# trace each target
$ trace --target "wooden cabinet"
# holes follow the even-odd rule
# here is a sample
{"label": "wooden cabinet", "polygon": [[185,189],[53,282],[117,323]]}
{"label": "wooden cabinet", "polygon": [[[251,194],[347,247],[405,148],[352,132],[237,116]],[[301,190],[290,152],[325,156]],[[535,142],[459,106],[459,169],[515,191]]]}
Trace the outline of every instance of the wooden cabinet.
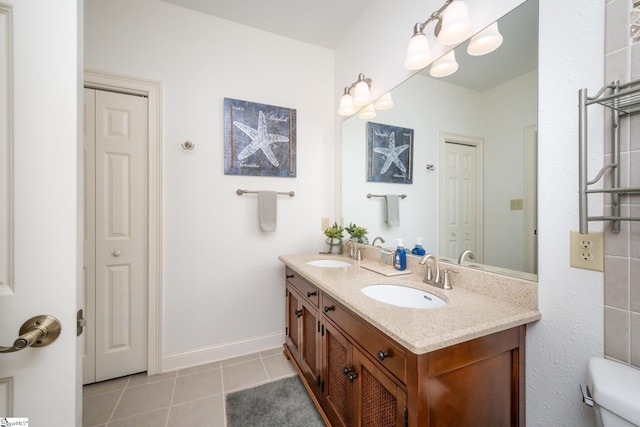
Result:
{"label": "wooden cabinet", "polygon": [[286,299],[287,309],[286,342],[305,379],[317,397],[321,395],[320,362],[320,320],[318,308],[318,290],[307,282],[299,279],[292,271],[287,276]]}
{"label": "wooden cabinet", "polygon": [[316,404],[327,422],[334,426],[378,427],[383,426],[437,427],[441,426],[474,427],[525,426],[524,374],[525,326],[519,326],[424,354],[414,354],[304,279],[287,266],[287,333],[285,351],[294,361]]}

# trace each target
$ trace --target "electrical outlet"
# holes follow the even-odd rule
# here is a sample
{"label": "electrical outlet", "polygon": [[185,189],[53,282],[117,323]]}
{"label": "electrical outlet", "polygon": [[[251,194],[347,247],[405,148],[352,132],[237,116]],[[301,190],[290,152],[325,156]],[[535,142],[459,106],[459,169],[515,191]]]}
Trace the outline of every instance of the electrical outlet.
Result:
{"label": "electrical outlet", "polygon": [[577,231],[572,230],[570,235],[571,265],[573,267],[593,270],[598,271],[603,271],[603,259],[604,255],[603,242],[603,232],[593,232],[586,234],[581,234]]}
{"label": "electrical outlet", "polygon": [[322,217],[324,218],[321,218],[321,231],[323,231],[328,228],[330,227],[330,219],[326,217]]}

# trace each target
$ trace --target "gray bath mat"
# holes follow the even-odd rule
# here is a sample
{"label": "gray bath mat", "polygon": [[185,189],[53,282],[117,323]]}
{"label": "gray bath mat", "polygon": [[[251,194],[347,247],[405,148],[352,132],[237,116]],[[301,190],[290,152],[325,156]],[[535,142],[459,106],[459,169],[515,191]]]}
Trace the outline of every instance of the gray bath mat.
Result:
{"label": "gray bath mat", "polygon": [[308,393],[298,376],[294,376],[248,389],[231,393],[226,396],[227,427],[298,427],[302,426],[309,427],[326,427],[324,423]]}

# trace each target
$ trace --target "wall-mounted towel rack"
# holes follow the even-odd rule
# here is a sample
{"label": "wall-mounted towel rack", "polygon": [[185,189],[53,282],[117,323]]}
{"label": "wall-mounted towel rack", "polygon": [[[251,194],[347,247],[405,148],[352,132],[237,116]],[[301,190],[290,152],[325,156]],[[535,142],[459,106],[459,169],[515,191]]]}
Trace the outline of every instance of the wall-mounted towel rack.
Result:
{"label": "wall-mounted towel rack", "polygon": [[[240,196],[246,193],[254,194],[258,194],[260,192],[256,191],[252,191],[248,190],[239,189],[235,192],[238,193],[236,194]],[[294,191],[290,191],[288,192],[277,192],[278,195],[287,195],[291,197],[293,197],[295,196],[295,192]]]}
{"label": "wall-mounted towel rack", "polygon": [[[587,89],[579,89],[579,233],[588,234],[588,221],[611,221],[611,231],[620,232],[620,221],[639,221],[640,217],[622,217],[620,210],[620,196],[626,194],[640,194],[640,187],[620,187],[620,117],[640,112],[640,79],[625,84],[615,81],[601,89],[592,97],[587,96]],[[607,107],[611,110],[611,149],[612,157],[611,162],[603,167],[593,180],[588,180],[587,165],[587,106],[597,104]],[[588,195],[593,193],[611,193],[611,215],[599,216],[588,216]],[[610,188],[590,189],[589,186],[597,183],[610,168]]]}
{"label": "wall-mounted towel rack", "polygon": [[[367,198],[378,197],[385,197],[385,195],[380,195],[368,193],[367,196]],[[402,199],[406,198],[408,196],[404,194],[402,194],[397,197],[400,197]]]}

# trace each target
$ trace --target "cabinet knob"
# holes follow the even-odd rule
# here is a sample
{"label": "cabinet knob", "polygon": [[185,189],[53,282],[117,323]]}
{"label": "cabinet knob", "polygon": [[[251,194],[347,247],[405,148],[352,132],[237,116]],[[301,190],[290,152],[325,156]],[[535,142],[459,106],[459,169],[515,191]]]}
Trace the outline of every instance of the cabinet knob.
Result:
{"label": "cabinet knob", "polygon": [[294,312],[296,316],[296,317],[300,318],[302,316],[303,312],[302,310],[295,310],[295,312]]}
{"label": "cabinet knob", "polygon": [[287,274],[286,277],[288,279],[292,278],[295,276],[292,274]]}
{"label": "cabinet knob", "polygon": [[389,356],[388,352],[384,351],[378,351],[377,354],[377,358],[381,361],[382,361]]}
{"label": "cabinet knob", "polygon": [[345,367],[343,368],[343,372],[346,376],[347,375],[353,370],[351,368]]}
{"label": "cabinet knob", "polygon": [[356,379],[358,375],[356,374],[358,373],[352,373],[354,374],[349,374],[348,377],[349,381],[352,382]]}
{"label": "cabinet knob", "polygon": [[314,291],[312,292],[307,292],[307,297],[309,297],[313,296],[317,294],[318,293]]}
{"label": "cabinet knob", "polygon": [[323,312],[328,313],[330,311],[336,310],[334,306],[324,306]]}

